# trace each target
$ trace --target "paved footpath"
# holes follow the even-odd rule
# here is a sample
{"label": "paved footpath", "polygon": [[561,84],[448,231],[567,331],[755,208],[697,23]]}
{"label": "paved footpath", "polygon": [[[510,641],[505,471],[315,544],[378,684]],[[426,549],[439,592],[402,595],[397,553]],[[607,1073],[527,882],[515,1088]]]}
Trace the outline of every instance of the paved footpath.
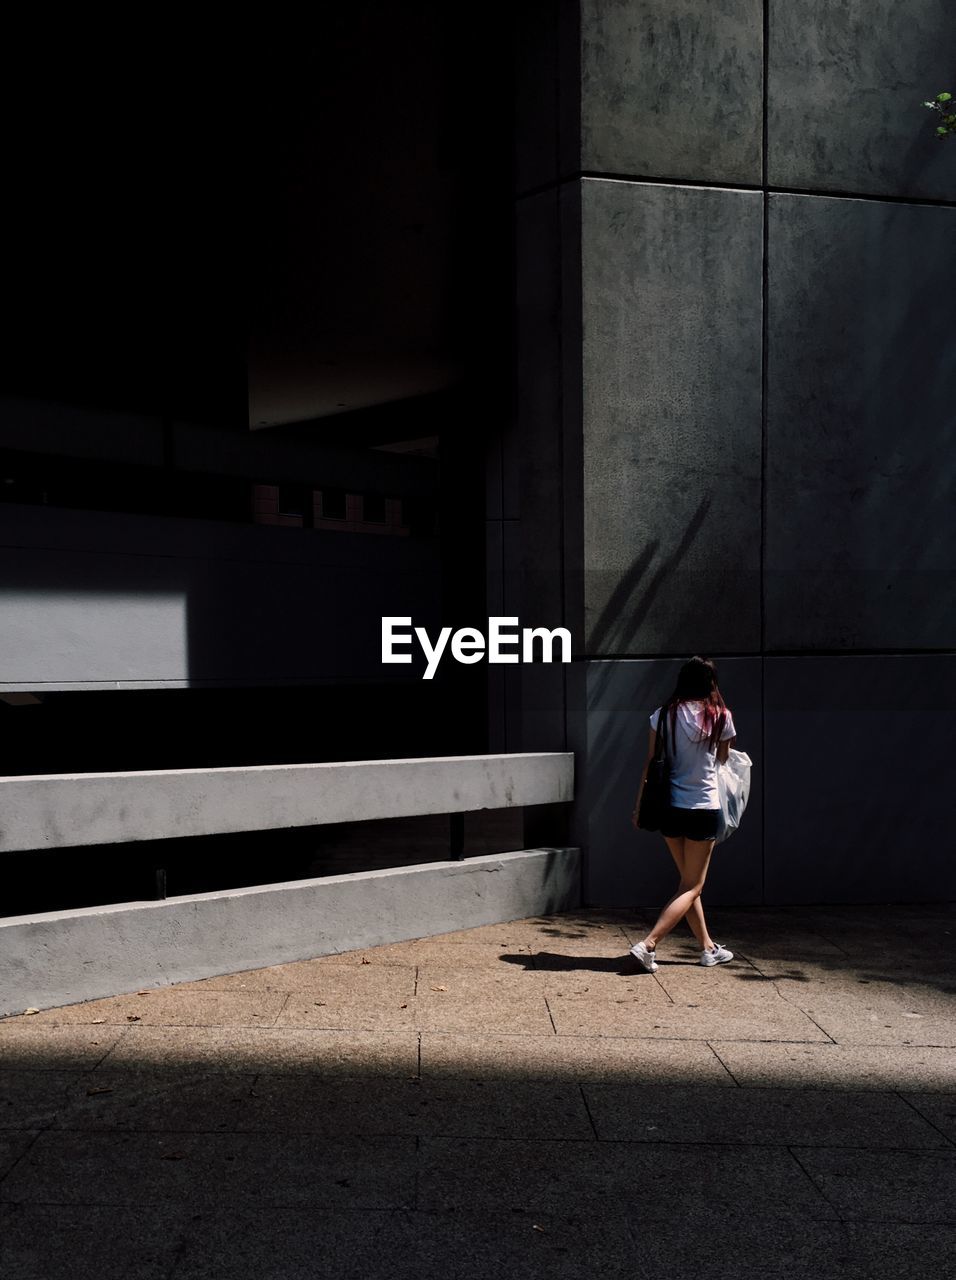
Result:
{"label": "paved footpath", "polygon": [[147,991],[0,1021],[0,1274],[3,1280],[221,1278],[248,1280],[454,1278],[544,1280],[627,1278],[921,1277],[943,1275],[956,1257],[956,906],[712,910],[711,929],[738,957],[725,967],[702,969],[684,931],[662,944],[658,973],[640,974],[625,954],[652,916],[594,911],[518,922]]}

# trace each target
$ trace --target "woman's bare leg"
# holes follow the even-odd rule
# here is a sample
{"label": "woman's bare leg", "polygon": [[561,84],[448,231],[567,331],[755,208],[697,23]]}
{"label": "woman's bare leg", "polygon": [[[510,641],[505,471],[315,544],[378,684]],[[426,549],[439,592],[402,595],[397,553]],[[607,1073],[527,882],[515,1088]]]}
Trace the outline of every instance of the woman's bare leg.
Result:
{"label": "woman's bare leg", "polygon": [[703,887],[715,842],[711,840],[705,841],[695,841],[684,838],[684,866],[678,891],[663,908],[655,925],[643,940],[645,947],[649,950],[655,949],[658,941],[669,933],[689,911],[694,902],[698,900]]}
{"label": "woman's bare leg", "polygon": [[[713,941],[708,932],[703,912],[701,899],[697,898],[688,910],[685,917],[686,922],[702,949],[708,949],[713,947]],[[664,836],[665,841],[678,869],[680,876],[684,876],[684,837],[670,837]]]}

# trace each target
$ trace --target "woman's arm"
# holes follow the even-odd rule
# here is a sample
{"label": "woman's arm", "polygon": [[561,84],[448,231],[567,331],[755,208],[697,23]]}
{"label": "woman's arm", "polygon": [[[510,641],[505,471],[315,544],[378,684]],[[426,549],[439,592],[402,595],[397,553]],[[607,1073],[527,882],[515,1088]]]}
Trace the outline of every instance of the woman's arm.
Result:
{"label": "woman's arm", "polygon": [[640,807],[641,797],[646,780],[647,773],[649,765],[655,752],[657,734],[653,727],[650,731],[648,751],[641,775],[637,796],[632,816],[632,824],[636,829],[638,825],[638,815]]}
{"label": "woman's arm", "polygon": [[718,764],[725,764],[728,758],[730,749],[736,743],[736,736],[717,743],[716,759]]}

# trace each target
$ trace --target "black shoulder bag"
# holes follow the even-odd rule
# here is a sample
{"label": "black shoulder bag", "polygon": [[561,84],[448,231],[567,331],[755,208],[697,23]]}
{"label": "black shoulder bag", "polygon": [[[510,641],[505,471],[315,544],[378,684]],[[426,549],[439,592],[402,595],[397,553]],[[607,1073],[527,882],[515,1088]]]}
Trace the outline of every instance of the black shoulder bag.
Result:
{"label": "black shoulder bag", "polygon": [[640,802],[637,825],[642,829],[650,831],[658,831],[670,805],[670,780],[671,766],[667,758],[666,743],[667,705],[661,708],[658,724],[655,752],[649,764]]}

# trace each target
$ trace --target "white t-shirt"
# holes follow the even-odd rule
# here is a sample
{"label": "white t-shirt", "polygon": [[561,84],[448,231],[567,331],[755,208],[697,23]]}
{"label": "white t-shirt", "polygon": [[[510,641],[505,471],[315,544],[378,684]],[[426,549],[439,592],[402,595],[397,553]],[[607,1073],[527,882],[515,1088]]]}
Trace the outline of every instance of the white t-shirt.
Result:
{"label": "white t-shirt", "polygon": [[[716,752],[709,749],[707,740],[700,741],[703,719],[703,701],[678,703],[674,741],[670,713],[665,727],[667,755],[671,763],[671,805],[678,808],[715,810],[720,808],[717,786]],[[735,737],[736,731],[729,709],[721,736],[721,742]],[[650,717],[651,727],[657,730],[661,710],[659,706]]]}

